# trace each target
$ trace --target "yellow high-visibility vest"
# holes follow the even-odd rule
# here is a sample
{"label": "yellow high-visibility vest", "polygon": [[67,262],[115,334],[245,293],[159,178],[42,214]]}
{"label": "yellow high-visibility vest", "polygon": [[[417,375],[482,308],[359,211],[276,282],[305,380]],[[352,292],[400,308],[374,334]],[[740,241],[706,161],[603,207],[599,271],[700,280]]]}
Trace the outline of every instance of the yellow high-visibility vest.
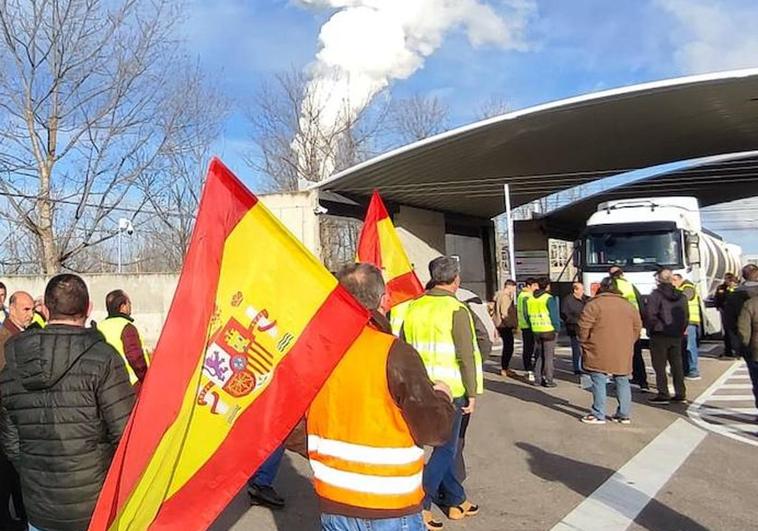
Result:
{"label": "yellow high-visibility vest", "polygon": [[615,281],[616,287],[620,292],[623,297],[627,300],[639,311],[639,305],[635,291],[633,286],[630,282],[623,278],[616,278]]}
{"label": "yellow high-visibility vest", "polygon": [[525,305],[524,301],[529,299],[533,297],[533,293],[522,290],[519,293],[517,297],[517,311],[518,325],[521,330],[529,329],[530,327],[529,323],[526,318]]}
{"label": "yellow high-visibility vest", "polygon": [[690,280],[685,280],[679,288],[676,288],[680,291],[683,292],[686,287],[690,287],[693,289],[695,296],[690,300],[688,300],[689,322],[690,323],[699,325],[701,323],[700,310],[700,297],[694,284]]}
{"label": "yellow high-visibility vest", "polygon": [[552,297],[549,293],[544,293],[537,297],[531,297],[526,301],[529,320],[533,333],[546,333],[555,331],[550,314],[548,304]]}
{"label": "yellow high-visibility vest", "polygon": [[392,332],[394,335],[399,337],[408,309],[413,301],[412,299],[396,305],[391,308],[390,313],[390,323]]}
{"label": "yellow high-visibility vest", "polygon": [[474,322],[470,312],[466,306],[452,295],[448,296],[425,295],[413,301],[408,309],[403,326],[405,340],[418,351],[432,381],[442,381],[449,386],[455,398],[463,396],[466,392],[456,354],[456,350],[452,330],[454,313],[462,309],[466,310],[469,321],[476,366],[477,394],[483,393],[483,379],[481,354],[477,346]]}
{"label": "yellow high-visibility vest", "polygon": [[[110,344],[117,351],[124,361],[131,385],[133,385],[138,381],[138,377],[131,366],[126,356],[122,339],[121,339],[124,328],[131,323],[128,319],[118,316],[114,316],[105,319],[97,324],[97,329],[104,335],[106,342]],[[149,358],[143,353],[146,365],[149,365]]]}
{"label": "yellow high-visibility vest", "polygon": [[46,322],[43,316],[38,313],[35,311],[33,314],[32,323],[36,323],[40,328],[44,328],[46,326]]}

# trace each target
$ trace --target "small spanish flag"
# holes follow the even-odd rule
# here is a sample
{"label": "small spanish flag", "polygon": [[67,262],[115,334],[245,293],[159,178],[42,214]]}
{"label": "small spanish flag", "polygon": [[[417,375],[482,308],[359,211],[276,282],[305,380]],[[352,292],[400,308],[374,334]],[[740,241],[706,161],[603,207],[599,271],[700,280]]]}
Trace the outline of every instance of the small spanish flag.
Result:
{"label": "small spanish flag", "polygon": [[387,286],[387,301],[384,309],[388,310],[401,303],[414,298],[423,293],[423,288],[415,273],[401,241],[378,192],[374,190],[358,242],[357,261],[373,264],[382,269]]}
{"label": "small spanish flag", "polygon": [[170,311],[156,349],[153,362],[106,479],[89,529],[94,531],[205,530],[300,419],[330,373],[362,331],[369,315],[337,282],[315,257],[311,255],[218,159],[212,159],[191,241]]}

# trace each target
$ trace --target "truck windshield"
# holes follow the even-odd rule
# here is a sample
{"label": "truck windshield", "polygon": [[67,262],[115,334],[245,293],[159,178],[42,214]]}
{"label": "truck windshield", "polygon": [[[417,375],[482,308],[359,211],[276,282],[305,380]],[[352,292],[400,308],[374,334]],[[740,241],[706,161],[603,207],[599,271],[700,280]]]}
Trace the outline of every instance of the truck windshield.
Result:
{"label": "truck windshield", "polygon": [[586,237],[585,254],[585,267],[606,268],[615,265],[621,266],[629,270],[643,270],[654,269],[660,266],[675,268],[683,268],[681,236],[680,231],[661,231],[640,233],[606,232],[591,233]]}

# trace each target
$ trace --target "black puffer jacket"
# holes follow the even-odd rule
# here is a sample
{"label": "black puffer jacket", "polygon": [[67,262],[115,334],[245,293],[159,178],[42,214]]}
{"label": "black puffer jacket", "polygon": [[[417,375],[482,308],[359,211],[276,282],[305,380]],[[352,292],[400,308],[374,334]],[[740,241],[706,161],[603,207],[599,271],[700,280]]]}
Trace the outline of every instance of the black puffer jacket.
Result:
{"label": "black puffer jacket", "polygon": [[661,284],[648,296],[644,312],[644,320],[645,326],[650,336],[658,335],[668,337],[683,337],[689,321],[688,303],[684,294],[676,289],[670,284]]}
{"label": "black puffer jacket", "polygon": [[0,374],[0,437],[3,449],[14,464],[21,478],[23,498],[30,522],[36,527],[52,531],[77,531],[86,529],[115,449],[133,405],[134,397],[122,359],[97,330],[64,325],[51,325],[44,329],[28,330],[6,343],[6,366]]}

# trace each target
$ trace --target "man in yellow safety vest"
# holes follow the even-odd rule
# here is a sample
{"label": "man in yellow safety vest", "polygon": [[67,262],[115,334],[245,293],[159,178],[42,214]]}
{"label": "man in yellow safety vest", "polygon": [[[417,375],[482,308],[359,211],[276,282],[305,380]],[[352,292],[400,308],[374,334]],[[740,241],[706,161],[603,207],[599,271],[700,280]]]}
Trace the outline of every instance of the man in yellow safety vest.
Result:
{"label": "man in yellow safety vest", "polygon": [[535,348],[534,353],[534,364],[535,380],[534,385],[541,385],[549,388],[556,387],[554,380],[554,354],[557,341],[557,333],[560,328],[560,320],[557,299],[550,294],[550,280],[544,277],[537,280],[538,289],[526,300],[527,318],[528,323],[534,337]]}
{"label": "man in yellow safety vest", "polygon": [[146,375],[149,361],[143,348],[140,335],[131,316],[132,308],[131,300],[123,290],[114,290],[106,295],[106,306],[108,313],[108,317],[97,324],[97,328],[104,336],[107,342],[116,349],[124,361],[130,382],[138,390]]}
{"label": "man in yellow safety vest", "polygon": [[[621,294],[642,316],[643,304],[642,298],[636,287],[624,277],[624,272],[622,268],[618,266],[614,266],[609,269],[609,275],[614,279],[615,287]],[[633,358],[633,371],[631,383],[638,385],[641,391],[646,392],[650,392],[645,364],[642,354],[642,345],[640,340],[637,340],[634,345]]]}
{"label": "man in yellow safety vest", "polygon": [[689,320],[685,338],[686,343],[682,348],[685,378],[688,380],[700,380],[698,342],[701,320],[700,296],[694,283],[679,274],[672,274],[672,282],[675,288],[684,294],[688,302]]}
{"label": "man in yellow safety vest", "polygon": [[479,507],[468,500],[464,488],[455,473],[459,439],[463,414],[473,414],[477,395],[483,393],[482,360],[476,343],[474,324],[470,310],[454,296],[461,283],[459,261],[453,257],[441,256],[432,261],[429,266],[433,287],[411,304],[406,314],[401,333],[402,337],[419,352],[431,380],[445,383],[451,389],[455,410],[455,418],[449,440],[442,446],[435,448],[424,470],[423,481],[425,496],[423,503],[423,518],[428,529],[440,529],[442,524],[432,518],[431,507],[433,502],[445,509],[449,518],[456,520],[477,514]]}
{"label": "man in yellow safety vest", "polygon": [[533,293],[539,288],[535,278],[527,278],[517,297],[517,309],[518,327],[521,333],[522,345],[522,359],[523,365],[528,381],[533,383],[535,381],[534,372],[534,337],[527,318],[527,300],[532,297]]}

